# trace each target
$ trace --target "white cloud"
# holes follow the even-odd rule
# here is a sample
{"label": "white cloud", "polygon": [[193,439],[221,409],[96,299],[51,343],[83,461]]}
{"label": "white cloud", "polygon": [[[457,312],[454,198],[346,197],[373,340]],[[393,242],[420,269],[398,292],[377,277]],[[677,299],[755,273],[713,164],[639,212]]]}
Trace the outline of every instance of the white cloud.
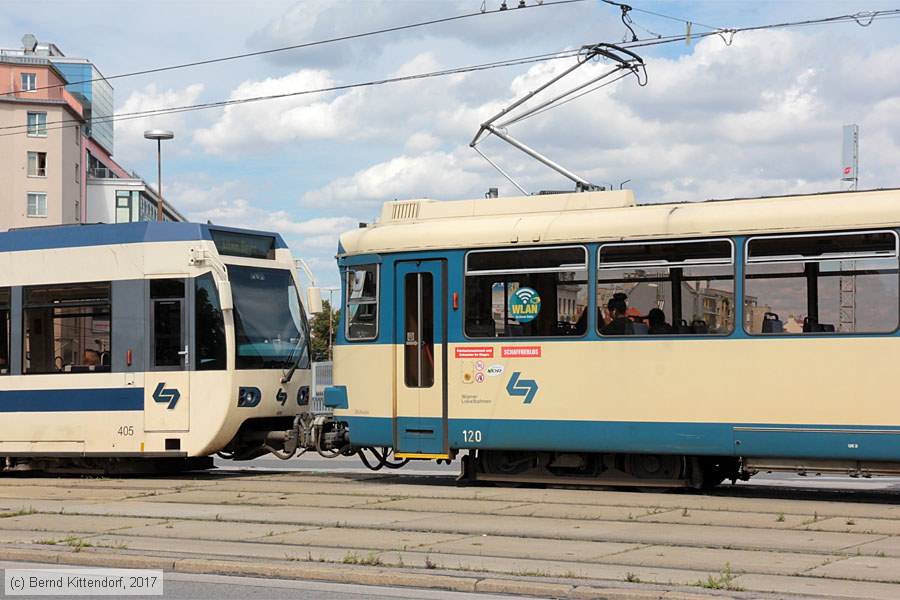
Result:
{"label": "white cloud", "polygon": [[[188,143],[182,139],[190,121],[188,115],[194,113],[173,113],[150,116],[143,118],[116,120],[115,125],[115,159],[122,164],[141,160],[148,155],[151,142],[143,138],[143,132],[148,129],[168,129],[175,132],[177,143],[167,143],[166,152],[183,152]],[[195,83],[181,89],[172,89],[158,90],[156,84],[150,84],[141,90],[134,90],[116,110],[116,114],[126,116],[130,114],[153,110],[191,105],[196,103],[204,89],[203,83]]]}
{"label": "white cloud", "polygon": [[[219,119],[212,126],[195,131],[194,140],[208,153],[220,155],[236,151],[257,153],[272,150],[274,145],[297,139],[321,139],[339,136],[352,125],[343,118],[343,114],[352,114],[358,106],[358,92],[351,91],[330,99],[320,94],[302,94],[271,100],[227,106]],[[326,71],[302,70],[283,77],[241,83],[229,96],[229,101],[318,90],[331,87],[335,84]]]}
{"label": "white cloud", "polygon": [[370,214],[377,210],[384,201],[428,196],[446,198],[459,197],[477,184],[480,178],[474,173],[463,167],[454,155],[441,152],[434,152],[417,156],[399,156],[360,171],[349,177],[339,179],[320,189],[307,192],[301,197],[301,204],[309,208],[338,207],[345,210],[352,209],[355,213]]}

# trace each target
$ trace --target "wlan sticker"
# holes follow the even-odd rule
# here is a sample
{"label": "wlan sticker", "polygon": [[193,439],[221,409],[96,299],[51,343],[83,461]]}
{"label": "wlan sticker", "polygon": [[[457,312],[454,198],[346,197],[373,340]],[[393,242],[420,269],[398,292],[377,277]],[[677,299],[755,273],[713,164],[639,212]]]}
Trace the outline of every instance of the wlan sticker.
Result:
{"label": "wlan sticker", "polygon": [[514,292],[509,301],[509,311],[513,318],[520,323],[526,323],[532,321],[538,316],[541,306],[541,299],[536,290],[527,287],[523,287]]}

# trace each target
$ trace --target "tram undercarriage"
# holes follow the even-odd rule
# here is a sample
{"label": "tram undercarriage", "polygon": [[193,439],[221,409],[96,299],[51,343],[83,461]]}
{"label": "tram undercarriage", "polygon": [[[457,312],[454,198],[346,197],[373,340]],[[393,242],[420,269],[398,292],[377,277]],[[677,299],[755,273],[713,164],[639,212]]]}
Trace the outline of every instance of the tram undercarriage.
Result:
{"label": "tram undercarriage", "polygon": [[479,450],[462,458],[461,482],[491,482],[497,484],[542,484],[603,487],[632,487],[651,490],[685,488],[704,489],[714,487],[727,479],[748,479],[750,474],[742,470],[737,459],[726,457],[690,457],[677,455],[590,453]]}

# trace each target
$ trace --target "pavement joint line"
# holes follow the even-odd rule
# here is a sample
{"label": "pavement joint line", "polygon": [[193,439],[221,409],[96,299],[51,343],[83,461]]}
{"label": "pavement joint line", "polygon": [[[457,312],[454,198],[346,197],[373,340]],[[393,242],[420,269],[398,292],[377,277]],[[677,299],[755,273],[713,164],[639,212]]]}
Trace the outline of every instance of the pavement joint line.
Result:
{"label": "pavement joint line", "polygon": [[[640,587],[610,587],[612,580],[597,580],[593,583],[560,583],[543,581],[539,576],[526,579],[506,577],[501,573],[491,573],[486,576],[472,576],[470,571],[463,575],[441,571],[434,573],[360,565],[345,565],[334,563],[263,563],[222,558],[196,558],[192,557],[166,558],[157,556],[127,555],[69,550],[48,553],[25,549],[0,549],[0,559],[15,562],[41,562],[61,565],[102,566],[106,568],[159,568],[173,572],[286,578],[382,586],[399,586],[423,589],[441,589],[453,591],[514,594],[537,597],[560,597],[580,600],[585,598],[618,600],[645,599],[697,600],[708,598],[727,599],[719,590],[708,590],[691,586],[645,584]],[[767,593],[754,593],[747,598],[773,597]],[[801,599],[809,596],[797,594],[790,594],[781,597]],[[729,592],[741,590],[723,590]]]}
{"label": "pavement joint line", "polygon": [[[338,523],[334,525],[321,525],[291,524],[310,530],[318,530],[330,528],[367,531],[385,529],[391,532],[437,533],[434,529],[420,528],[390,528],[388,523],[375,527],[364,525],[352,525]],[[773,547],[729,544],[725,545],[708,544],[688,542],[677,543],[655,543],[650,546],[714,549],[773,552],[781,551],[784,549]],[[236,523],[270,525],[284,523],[280,521],[220,518],[218,514],[216,518],[180,517],[175,521]],[[875,539],[843,547],[834,551],[812,549],[804,550],[809,554],[827,556],[839,556],[838,552],[864,545],[891,539],[893,536],[882,534],[858,534],[862,535],[881,535]],[[66,516],[102,516],[126,518],[158,518],[151,515],[121,515],[117,514],[81,512],[77,513],[63,513],[37,510],[34,514],[62,514]],[[542,540],[574,539],[578,541],[588,541],[577,538],[563,538],[546,535],[541,536],[533,535],[526,539]],[[448,535],[479,536],[479,532],[456,531],[439,531]],[[603,538],[605,542],[629,544],[634,543],[631,539]],[[808,533],[834,533],[828,532],[812,531]],[[428,520],[432,517],[424,517],[418,520]],[[701,528],[705,525],[693,525]],[[876,556],[867,554],[860,556]],[[103,535],[100,533],[92,535]]]}

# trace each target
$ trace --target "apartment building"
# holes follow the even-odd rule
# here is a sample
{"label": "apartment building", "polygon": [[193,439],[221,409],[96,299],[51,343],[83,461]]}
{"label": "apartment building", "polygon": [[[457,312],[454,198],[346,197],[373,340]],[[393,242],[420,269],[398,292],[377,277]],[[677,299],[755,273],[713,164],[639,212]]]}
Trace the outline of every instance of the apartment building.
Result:
{"label": "apartment building", "polygon": [[[0,231],[19,227],[81,223],[107,223],[156,220],[158,195],[139,175],[120,166],[113,158],[114,140],[114,89],[89,59],[68,57],[54,44],[38,42],[34,35],[25,34],[20,48],[0,48],[0,185]],[[173,206],[163,200],[163,220],[186,220]]]}
{"label": "apartment building", "polygon": [[0,55],[0,176],[0,229],[80,222],[82,217],[83,143],[82,138],[83,106],[64,86],[66,81],[62,73],[46,58]]}

